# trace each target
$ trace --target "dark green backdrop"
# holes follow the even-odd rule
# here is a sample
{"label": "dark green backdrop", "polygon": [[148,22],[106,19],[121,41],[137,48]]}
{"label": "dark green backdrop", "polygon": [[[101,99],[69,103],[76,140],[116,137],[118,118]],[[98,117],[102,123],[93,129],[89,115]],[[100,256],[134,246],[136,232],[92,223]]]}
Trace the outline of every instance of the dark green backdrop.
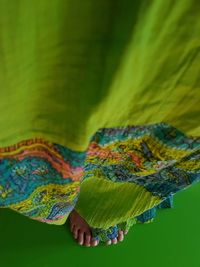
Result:
{"label": "dark green backdrop", "polygon": [[88,266],[103,267],[112,266],[169,267],[200,267],[200,182],[183,191],[176,194],[174,198],[174,209],[159,210],[156,218],[153,223],[144,225],[136,225],[130,232],[123,242],[112,246],[101,246],[92,248],[88,248],[79,246],[75,243],[66,225],[60,226],[49,225],[28,219],[23,216],[11,211],[4,209],[0,210],[0,234],[1,238],[0,257],[0,266],[5,267],[33,267],[56,267],[64,266],[77,267]]}

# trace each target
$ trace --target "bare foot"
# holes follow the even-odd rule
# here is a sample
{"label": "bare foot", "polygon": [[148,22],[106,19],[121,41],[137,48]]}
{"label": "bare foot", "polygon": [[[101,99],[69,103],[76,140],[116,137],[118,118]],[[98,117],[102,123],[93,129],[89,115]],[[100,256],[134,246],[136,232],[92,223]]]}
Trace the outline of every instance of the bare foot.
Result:
{"label": "bare foot", "polygon": [[[74,237],[80,245],[83,245],[88,247],[93,246],[97,246],[99,243],[99,241],[95,240],[92,238],[92,234],[90,228],[90,227],[84,219],[74,210],[70,213],[69,220],[70,218],[70,229],[73,234]],[[111,239],[107,241],[107,245],[114,244],[118,243],[118,241],[123,241],[124,237],[124,234],[127,234],[128,231],[125,231],[119,230],[117,238]]]}

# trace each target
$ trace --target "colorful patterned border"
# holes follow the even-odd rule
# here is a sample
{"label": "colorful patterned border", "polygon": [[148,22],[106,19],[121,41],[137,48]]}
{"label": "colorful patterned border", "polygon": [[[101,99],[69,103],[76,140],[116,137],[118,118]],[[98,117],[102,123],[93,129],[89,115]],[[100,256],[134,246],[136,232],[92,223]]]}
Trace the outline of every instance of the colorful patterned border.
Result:
{"label": "colorful patterned border", "polygon": [[[91,138],[87,151],[83,152],[74,151],[59,144],[49,142],[41,138],[37,138],[28,140],[24,140],[14,145],[4,148],[0,148],[0,207],[8,207],[29,217],[43,222],[59,224],[64,221],[77,203],[80,210],[88,209],[79,203],[79,196],[81,185],[91,177],[99,177],[103,180],[112,182],[113,186],[116,184],[132,183],[136,185],[140,185],[154,196],[162,199],[166,198],[200,179],[200,138],[190,137],[185,135],[177,129],[166,123],[161,123],[152,125],[105,128],[100,129]],[[104,201],[106,204],[106,197],[102,195]],[[81,194],[84,195],[84,188]]]}

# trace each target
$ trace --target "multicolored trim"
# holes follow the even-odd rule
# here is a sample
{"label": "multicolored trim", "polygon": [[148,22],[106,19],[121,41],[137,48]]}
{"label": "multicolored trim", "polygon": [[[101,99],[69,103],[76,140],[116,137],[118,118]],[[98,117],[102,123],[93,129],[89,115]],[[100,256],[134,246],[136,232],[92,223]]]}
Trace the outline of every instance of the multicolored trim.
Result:
{"label": "multicolored trim", "polygon": [[131,183],[140,185],[153,195],[164,200],[171,195],[191,184],[200,180],[200,142],[199,138],[189,137],[170,125],[162,123],[151,125],[105,128],[99,129],[91,138],[87,151],[83,152],[74,151],[59,144],[49,142],[41,138],[25,140],[6,148],[0,148],[0,207],[8,207],[33,219],[49,223],[60,224],[64,223],[71,211],[79,201],[80,188],[82,183],[92,177],[100,177],[115,184]]}
{"label": "multicolored trim", "polygon": [[170,196],[186,188],[200,180],[200,138],[188,136],[171,125],[164,123],[145,126],[134,126],[105,129],[100,129],[93,137],[88,148],[87,155],[85,162],[84,179],[81,185],[81,190],[78,202],[75,207],[76,211],[88,222],[91,227],[107,229],[112,226],[120,222],[126,221],[131,217],[138,216],[159,204],[165,200]]}
{"label": "multicolored trim", "polygon": [[200,159],[200,138],[189,137],[170,125],[163,123],[153,125],[128,127],[124,128],[100,129],[93,137],[89,146],[85,163],[84,179],[94,176],[98,176],[116,182],[129,182],[138,184],[143,186],[154,195],[164,198],[169,196],[169,194],[175,193],[181,189],[199,179]]}
{"label": "multicolored trim", "polygon": [[0,207],[8,207],[33,219],[49,223],[59,223],[60,220],[63,221],[63,217],[67,218],[68,215],[74,207],[77,200],[80,189],[80,185],[83,174],[83,164],[85,156],[85,153],[72,151],[59,145],[49,142],[40,138],[36,138],[32,140],[25,140],[13,146],[0,149]]}

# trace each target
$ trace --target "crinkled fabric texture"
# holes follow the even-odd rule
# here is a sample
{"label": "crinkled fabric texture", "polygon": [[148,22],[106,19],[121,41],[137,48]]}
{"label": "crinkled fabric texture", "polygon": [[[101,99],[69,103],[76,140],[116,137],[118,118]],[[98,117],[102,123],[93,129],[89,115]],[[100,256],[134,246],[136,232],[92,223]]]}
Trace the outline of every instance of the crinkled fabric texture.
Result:
{"label": "crinkled fabric texture", "polygon": [[147,126],[135,126],[105,129],[100,129],[93,137],[88,148],[84,171],[84,179],[81,186],[80,196],[75,208],[85,219],[91,226],[107,228],[111,226],[125,221],[132,217],[135,217],[156,206],[177,192],[186,188],[200,179],[200,139],[187,136],[177,129],[165,123],[161,123]]}
{"label": "crinkled fabric texture", "polygon": [[64,222],[62,219],[66,220],[67,216],[72,210],[77,199],[80,189],[80,183],[83,176],[83,165],[85,153],[72,151],[64,147],[36,137],[35,139],[22,141],[15,145],[5,148],[0,148],[0,173],[1,177],[0,182],[0,207],[8,207],[25,215],[33,219],[49,223],[55,223],[60,224]]}
{"label": "crinkled fabric texture", "polygon": [[97,227],[106,229],[116,224],[122,223],[133,217],[141,221],[147,221],[151,219],[155,207],[177,192],[200,180],[200,142],[199,138],[188,137],[170,125],[163,123],[147,126],[134,126],[115,128],[99,129],[91,139],[88,148],[85,152],[79,152],[73,151],[59,144],[55,144],[41,139],[26,140],[8,148],[0,148],[0,171],[1,175],[0,188],[0,207],[8,207],[36,220],[49,223],[60,224],[64,223],[73,208],[77,209],[92,227]]}
{"label": "crinkled fabric texture", "polygon": [[176,192],[186,188],[199,180],[199,145],[200,127],[199,123],[200,111],[200,55],[199,51],[200,43],[200,5],[199,0],[134,0],[75,0],[34,1],[20,0],[0,1],[0,115],[0,207],[8,207],[33,219],[54,224],[63,224],[73,207],[80,213],[93,228],[105,229],[125,222],[129,219],[146,214]]}
{"label": "crinkled fabric texture", "polygon": [[125,0],[75,0],[44,0],[40,1],[14,0],[0,0],[0,83],[1,87],[0,94],[0,147],[10,146],[24,140],[40,137],[77,151],[85,151],[93,134],[101,128],[108,128],[132,125],[144,125],[165,122],[174,126],[189,135],[200,136],[200,127],[199,123],[200,111],[200,62],[200,40],[199,36],[200,28],[200,0]]}
{"label": "crinkled fabric texture", "polygon": [[119,231],[129,231],[132,226],[136,224],[140,223],[144,224],[153,222],[154,218],[155,218],[157,209],[173,208],[173,196],[170,196],[158,205],[146,211],[140,215],[135,217],[130,218],[126,221],[110,227],[106,229],[100,228],[91,228],[93,238],[98,241],[105,242],[111,239],[117,238],[119,234]]}

